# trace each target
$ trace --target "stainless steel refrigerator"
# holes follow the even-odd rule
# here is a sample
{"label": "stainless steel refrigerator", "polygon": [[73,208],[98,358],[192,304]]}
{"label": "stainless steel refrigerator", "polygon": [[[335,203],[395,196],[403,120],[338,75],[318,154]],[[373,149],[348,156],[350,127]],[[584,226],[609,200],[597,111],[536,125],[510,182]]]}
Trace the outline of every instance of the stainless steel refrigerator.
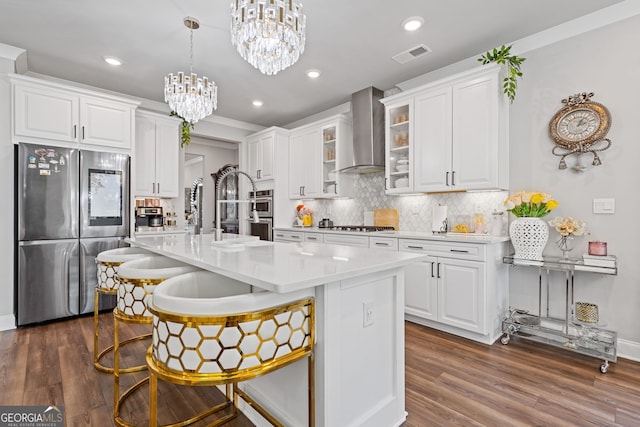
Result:
{"label": "stainless steel refrigerator", "polygon": [[[97,283],[95,256],[105,250],[126,246],[123,239],[129,235],[129,155],[22,143],[16,147],[16,264],[16,317],[18,326],[76,315],[93,311],[95,287]],[[115,306],[115,298],[101,298],[101,310]]]}

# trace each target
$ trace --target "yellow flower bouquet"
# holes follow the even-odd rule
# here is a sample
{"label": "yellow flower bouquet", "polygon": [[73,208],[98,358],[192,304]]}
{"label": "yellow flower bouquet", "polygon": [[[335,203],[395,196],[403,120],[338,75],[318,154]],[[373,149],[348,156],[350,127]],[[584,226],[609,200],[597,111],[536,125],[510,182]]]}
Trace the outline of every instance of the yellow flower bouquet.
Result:
{"label": "yellow flower bouquet", "polygon": [[543,217],[547,215],[558,206],[558,202],[552,198],[551,194],[545,193],[521,191],[509,197],[504,201],[504,205],[507,211],[512,213],[517,217]]}

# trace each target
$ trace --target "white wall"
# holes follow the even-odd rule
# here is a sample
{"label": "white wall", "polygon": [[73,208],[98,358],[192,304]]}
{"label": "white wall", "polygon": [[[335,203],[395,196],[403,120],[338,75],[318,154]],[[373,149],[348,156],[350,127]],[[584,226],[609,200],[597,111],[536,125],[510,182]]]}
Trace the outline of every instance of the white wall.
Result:
{"label": "white wall", "polygon": [[[238,152],[239,144],[221,142],[194,136],[190,144],[184,149],[185,153],[201,155],[204,156],[203,176],[203,232],[210,233],[215,221],[214,214],[215,186],[211,174],[217,172],[219,168],[227,164],[238,164]],[[184,182],[184,187],[190,187],[193,181]]]}
{"label": "white wall", "polygon": [[[13,279],[14,263],[14,202],[14,148],[10,136],[10,86],[7,80],[0,78],[0,183],[0,199],[8,204],[0,212],[0,239],[3,243],[0,247],[0,269],[3,273],[5,279],[0,282],[0,322],[0,330],[9,329],[15,327],[15,323],[13,315],[14,309],[14,283]],[[9,72],[14,72],[14,61],[0,57],[0,73]]]}
{"label": "white wall", "polygon": [[[640,116],[638,101],[640,94],[640,57],[637,53],[639,16],[522,54],[527,58],[523,66],[524,75],[510,113],[510,186],[512,190],[526,189],[550,192],[561,204],[546,220],[558,216],[572,216],[585,220],[592,235],[582,238],[573,255],[585,254],[588,240],[607,241],[609,253],[619,256],[619,273],[617,277],[580,273],[576,275],[575,300],[593,302],[599,306],[600,317],[607,322],[610,329],[617,330],[621,339],[640,344],[640,329],[636,326],[640,318],[640,269],[638,245],[640,234],[637,215],[640,205],[636,196],[640,175],[638,164],[640,153],[638,124]],[[612,125],[608,136],[613,142],[612,148],[600,154],[603,165],[591,167],[591,155],[584,156],[584,164],[589,165],[584,174],[558,169],[559,158],[550,153],[554,145],[548,135],[548,124],[554,113],[563,106],[561,100],[572,94],[595,91],[594,101],[602,103],[611,111]],[[536,309],[537,275],[514,268],[511,272],[511,305]],[[615,198],[617,212],[613,215],[593,215],[592,199],[603,197]],[[565,286],[559,281],[553,284],[556,297],[553,301],[562,313],[562,301],[557,293]],[[547,246],[547,252],[558,252],[552,240]],[[567,159],[569,168],[576,162],[573,156]],[[550,241],[557,237],[557,232],[550,230]]]}

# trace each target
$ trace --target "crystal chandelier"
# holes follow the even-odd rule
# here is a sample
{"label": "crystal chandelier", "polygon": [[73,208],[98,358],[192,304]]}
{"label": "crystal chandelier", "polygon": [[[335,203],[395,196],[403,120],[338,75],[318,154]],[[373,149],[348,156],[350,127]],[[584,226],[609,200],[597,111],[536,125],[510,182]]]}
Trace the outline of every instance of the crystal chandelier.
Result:
{"label": "crystal chandelier", "polygon": [[204,76],[200,78],[192,72],[193,64],[193,30],[199,28],[199,21],[191,17],[186,17],[183,22],[190,30],[190,71],[189,75],[179,71],[175,76],[172,72],[165,77],[164,93],[165,99],[172,111],[174,111],[181,117],[192,124],[207,116],[212,114],[213,110],[217,108],[217,87],[215,83]]}
{"label": "crystal chandelier", "polygon": [[305,17],[302,6],[293,0],[233,0],[231,4],[231,37],[232,43],[243,58],[265,75],[274,75],[295,63],[304,51],[305,43]]}

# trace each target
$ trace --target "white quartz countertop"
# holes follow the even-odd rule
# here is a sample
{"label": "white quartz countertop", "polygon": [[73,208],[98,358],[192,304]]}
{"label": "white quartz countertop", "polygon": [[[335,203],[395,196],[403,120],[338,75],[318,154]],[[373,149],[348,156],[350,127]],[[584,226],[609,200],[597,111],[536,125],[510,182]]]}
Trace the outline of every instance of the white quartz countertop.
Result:
{"label": "white quartz countertop", "polygon": [[125,240],[132,245],[142,247],[156,253],[271,291],[282,293],[311,287],[403,266],[424,259],[427,255],[399,252],[391,252],[382,250],[305,242],[297,243],[288,243],[268,242],[245,236],[235,237],[216,242],[213,234],[193,235],[139,236]]}
{"label": "white quartz countertop", "polygon": [[136,236],[156,236],[163,235],[182,234],[186,234],[187,232],[186,230],[174,229],[162,229],[164,230],[160,230],[154,231],[156,230],[142,231],[135,231],[134,234]]}
{"label": "white quartz countertop", "polygon": [[466,233],[457,233],[435,234],[427,232],[413,231],[379,231],[381,232],[334,231],[329,229],[316,227],[295,227],[274,227],[274,230],[287,231],[314,232],[331,234],[354,235],[376,237],[387,237],[426,240],[477,243],[489,244],[505,242],[510,240],[508,236],[495,236],[482,234]]}

